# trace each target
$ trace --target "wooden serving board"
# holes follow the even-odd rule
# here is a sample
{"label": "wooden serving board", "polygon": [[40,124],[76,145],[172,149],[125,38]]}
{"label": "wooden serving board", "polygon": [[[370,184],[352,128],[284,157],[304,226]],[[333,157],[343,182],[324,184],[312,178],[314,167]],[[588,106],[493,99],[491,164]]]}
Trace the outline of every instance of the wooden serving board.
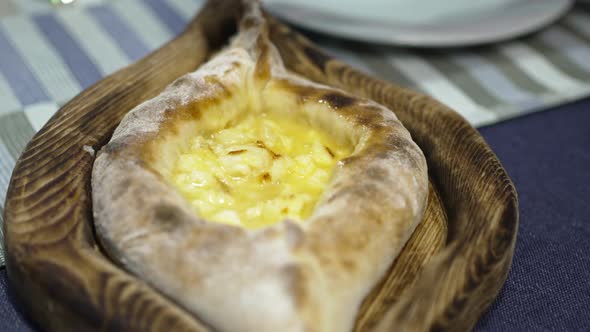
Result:
{"label": "wooden serving board", "polygon": [[[40,325],[51,331],[212,331],[207,326],[142,281],[113,264],[100,250],[94,238],[90,189],[90,175],[94,157],[89,147],[97,151],[105,144],[126,112],[143,101],[153,97],[177,77],[194,70],[232,35],[240,9],[236,1],[210,1],[180,36],[140,61],[104,79],[83,92],[57,112],[29,144],[18,161],[9,186],[5,211],[6,261],[9,278],[26,310]],[[478,132],[456,113],[440,103],[424,95],[372,78],[327,55],[297,33],[270,17],[271,21],[271,37],[289,69],[312,80],[340,88],[384,104],[395,112],[425,153],[431,179],[430,196],[425,217],[383,280],[366,298],[358,314],[355,331],[384,331],[467,330],[473,327],[481,314],[495,298],[505,279],[512,259],[518,223],[516,192],[504,169]]]}

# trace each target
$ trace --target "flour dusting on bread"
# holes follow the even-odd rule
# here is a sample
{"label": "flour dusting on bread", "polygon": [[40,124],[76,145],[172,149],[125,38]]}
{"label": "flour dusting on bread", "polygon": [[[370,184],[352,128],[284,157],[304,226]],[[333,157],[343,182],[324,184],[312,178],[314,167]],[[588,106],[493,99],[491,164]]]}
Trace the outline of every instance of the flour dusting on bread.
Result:
{"label": "flour dusting on bread", "polygon": [[[386,272],[420,221],[424,212],[428,189],[427,167],[424,156],[392,111],[377,103],[293,75],[285,69],[277,51],[268,38],[268,27],[256,1],[244,1],[245,9],[238,34],[229,45],[196,71],[177,79],[159,95],[130,111],[115,131],[111,140],[98,154],[92,174],[93,209],[97,234],[103,246],[115,261],[215,329],[221,331],[350,331],[362,300]],[[223,127],[229,119],[239,117],[244,108],[273,110],[285,117],[298,116],[306,119],[310,126],[329,133],[336,139],[354,146],[353,154],[338,164],[320,201],[309,219],[301,224],[286,219],[260,230],[249,230],[242,227],[211,222],[204,219],[165,178],[171,164],[167,160],[179,154],[183,144],[208,122],[212,128]]]}

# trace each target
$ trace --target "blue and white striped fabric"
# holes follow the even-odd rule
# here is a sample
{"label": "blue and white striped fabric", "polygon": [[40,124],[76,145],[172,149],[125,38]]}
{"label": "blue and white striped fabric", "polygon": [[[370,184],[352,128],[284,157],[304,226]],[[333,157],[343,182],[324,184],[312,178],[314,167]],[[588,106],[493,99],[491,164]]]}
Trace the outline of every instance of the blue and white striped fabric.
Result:
{"label": "blue and white striped fabric", "polygon": [[[202,0],[78,0],[77,5],[55,8],[48,5],[48,1],[32,0],[0,0],[0,216],[3,211],[3,204],[11,171],[25,144],[58,108],[84,89],[103,77],[146,55],[180,32],[202,4]],[[328,51],[366,72],[431,95],[455,109],[474,125],[482,126],[590,95],[590,12],[583,8],[577,7],[560,22],[538,33],[519,39],[489,46],[450,50],[410,50],[399,48],[363,45],[314,36],[313,38]],[[0,249],[0,267],[3,260]],[[0,245],[3,236],[0,229]]]}

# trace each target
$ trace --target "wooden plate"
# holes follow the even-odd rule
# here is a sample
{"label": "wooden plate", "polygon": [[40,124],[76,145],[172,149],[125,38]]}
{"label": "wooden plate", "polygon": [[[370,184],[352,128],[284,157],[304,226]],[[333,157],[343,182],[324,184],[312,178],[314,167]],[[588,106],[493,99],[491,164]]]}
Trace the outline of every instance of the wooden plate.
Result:
{"label": "wooden plate", "polygon": [[[97,245],[93,234],[90,192],[90,174],[94,158],[92,152],[104,145],[125,113],[139,103],[156,95],[174,79],[194,69],[232,35],[239,9],[234,0],[209,2],[180,36],[140,61],[104,79],[83,92],[62,108],[33,138],[18,161],[9,186],[5,212],[6,260],[9,278],[25,308],[40,325],[51,331],[109,330],[126,331],[210,331],[209,327],[146,284],[110,262]],[[424,330],[438,329],[465,330],[472,328],[481,314],[493,300],[505,280],[512,258],[518,222],[516,191],[500,163],[479,134],[456,113],[428,97],[367,76],[326,55],[308,41],[279,22],[272,19],[271,35],[288,68],[313,80],[335,86],[375,100],[394,110],[426,155],[431,178],[430,197],[426,215],[383,281],[368,295],[359,312],[355,331]]]}

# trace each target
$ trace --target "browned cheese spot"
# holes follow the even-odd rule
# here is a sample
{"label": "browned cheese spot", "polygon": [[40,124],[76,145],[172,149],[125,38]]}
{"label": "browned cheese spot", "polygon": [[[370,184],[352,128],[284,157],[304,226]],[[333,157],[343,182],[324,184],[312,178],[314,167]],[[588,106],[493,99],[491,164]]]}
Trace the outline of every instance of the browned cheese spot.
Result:
{"label": "browned cheese spot", "polygon": [[257,140],[256,142],[256,146],[262,148],[266,150],[271,154],[273,159],[276,159],[281,157],[281,155],[276,153],[266,146],[263,141]]}
{"label": "browned cheese spot", "polygon": [[220,186],[222,190],[223,191],[228,194],[231,193],[231,188],[223,181],[216,176],[215,177],[216,180]]}
{"label": "browned cheese spot", "polygon": [[270,182],[272,179],[271,175],[267,172],[265,172],[265,173],[261,175],[261,181],[264,182]]}
{"label": "browned cheese spot", "polygon": [[238,149],[240,150],[236,150],[230,151],[227,153],[230,155],[238,155],[243,153],[247,151],[244,149]]}
{"label": "browned cheese spot", "polygon": [[327,146],[324,146],[324,147],[328,153],[333,159],[335,156],[335,155],[331,149]]}

